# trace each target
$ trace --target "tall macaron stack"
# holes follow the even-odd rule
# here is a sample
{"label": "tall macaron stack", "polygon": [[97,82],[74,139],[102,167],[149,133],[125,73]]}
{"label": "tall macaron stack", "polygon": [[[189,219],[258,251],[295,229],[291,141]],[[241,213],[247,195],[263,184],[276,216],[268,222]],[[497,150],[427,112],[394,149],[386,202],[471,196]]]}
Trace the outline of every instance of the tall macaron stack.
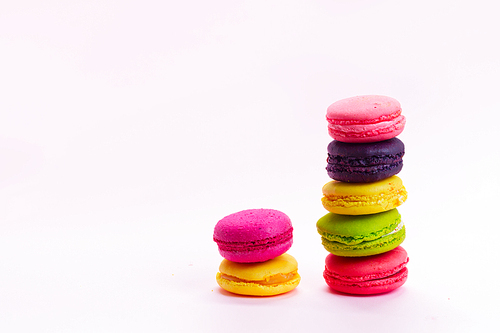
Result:
{"label": "tall macaron stack", "polygon": [[401,179],[397,175],[403,167],[404,143],[396,137],[403,131],[406,120],[402,114],[400,102],[390,97],[377,95],[364,95],[340,100],[327,107],[328,132],[334,140],[328,145],[327,173],[333,180],[324,185],[322,201],[324,208],[330,212],[319,219],[316,225],[324,247],[330,253],[326,258],[324,276],[326,283],[335,291],[351,294],[377,294],[392,291],[405,283],[408,273],[406,266],[408,259],[407,253],[400,245],[405,238],[406,229],[396,208],[406,201],[407,193]]}
{"label": "tall macaron stack", "polygon": [[300,281],[297,262],[294,257],[286,253],[293,244],[293,228],[290,218],[285,214],[277,210],[269,209],[250,209],[231,214],[218,221],[214,229],[213,240],[217,243],[219,252],[224,259],[219,266],[219,271],[216,276],[216,280],[220,287],[229,292],[242,295],[259,296],[271,296],[285,293],[296,288]]}

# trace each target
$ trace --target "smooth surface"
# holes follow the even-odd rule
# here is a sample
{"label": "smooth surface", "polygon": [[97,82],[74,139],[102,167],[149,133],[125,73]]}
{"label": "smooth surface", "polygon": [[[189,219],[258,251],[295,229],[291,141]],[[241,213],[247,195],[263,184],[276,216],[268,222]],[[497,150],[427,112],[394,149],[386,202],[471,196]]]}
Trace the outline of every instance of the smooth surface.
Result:
{"label": "smooth surface", "polygon": [[326,118],[333,123],[346,124],[363,124],[376,123],[390,120],[398,117],[401,112],[401,103],[392,97],[379,95],[359,95],[346,98],[333,102],[327,109]]}
{"label": "smooth surface", "polygon": [[[498,261],[500,225],[498,219],[500,153],[498,127],[500,60],[498,11],[492,1],[398,1],[394,0],[278,1],[112,1],[108,0],[36,1],[2,1],[0,13],[0,332],[235,332],[321,332],[332,331],[332,322],[339,332],[488,332],[497,327],[500,293]],[[405,165],[399,175],[410,195],[399,210],[408,230],[403,246],[410,256],[408,282],[392,293],[369,297],[354,297],[332,293],[322,277],[326,252],[314,225],[326,212],[320,203],[321,188],[329,179],[325,171],[325,149],[331,139],[326,130],[325,109],[336,100],[362,94],[380,94],[397,98],[408,121],[399,138],[406,144]],[[238,297],[221,290],[214,278],[222,259],[212,238],[215,223],[227,214],[249,208],[275,208],[289,215],[294,226],[294,244],[288,252],[298,260],[301,284],[290,293],[270,298]]]}

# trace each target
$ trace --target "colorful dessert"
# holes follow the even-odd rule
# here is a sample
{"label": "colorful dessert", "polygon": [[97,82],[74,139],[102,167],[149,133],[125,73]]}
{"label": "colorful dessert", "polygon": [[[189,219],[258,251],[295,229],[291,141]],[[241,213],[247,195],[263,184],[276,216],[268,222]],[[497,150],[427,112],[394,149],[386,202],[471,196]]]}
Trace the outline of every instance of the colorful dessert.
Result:
{"label": "colorful dessert", "polygon": [[323,196],[322,201],[324,208],[330,212],[339,214],[354,215],[372,214],[390,210],[399,206],[406,200],[407,196],[406,190],[401,180],[398,176],[391,176],[391,177],[370,183],[350,183],[338,181],[333,181],[329,182],[323,186]]}
{"label": "colorful dessert", "polygon": [[401,247],[397,247],[391,251],[368,257],[343,257],[329,254],[325,261],[325,270],[323,275],[328,286],[335,291],[351,294],[367,295],[378,294],[388,292],[398,288],[406,282],[408,274],[406,266],[409,260],[406,251]]}
{"label": "colorful dessert", "polygon": [[389,211],[375,214],[363,215],[342,215],[333,213],[329,213],[318,220],[316,225],[318,233],[321,235],[322,243],[327,251],[338,256],[369,256],[389,251],[395,248],[402,243],[405,238],[406,232],[405,226],[397,209],[393,209]]}
{"label": "colorful dessert", "polygon": [[296,288],[300,281],[297,262],[291,255],[285,253],[273,259],[259,263],[237,263],[224,259],[220,265],[216,278],[217,283],[225,290],[236,294],[258,296],[269,296],[281,294],[288,292]]}
{"label": "colorful dessert", "polygon": [[276,257],[284,253],[291,247],[293,240],[293,230],[291,222],[287,215],[279,211],[271,209],[249,209],[229,215],[220,220],[215,226],[213,238],[218,245],[219,253],[226,259],[231,261],[243,263],[258,262],[262,262]]}
{"label": "colorful dessert", "polygon": [[373,143],[346,143],[335,140],[328,145],[327,173],[333,179],[345,182],[373,182],[387,178],[400,172],[403,166],[404,145],[402,141],[396,138]]}
{"label": "colorful dessert", "polygon": [[400,113],[402,112],[400,103],[393,98],[385,96],[375,95],[368,95],[364,96],[357,96],[340,100],[334,103],[328,107],[326,118],[328,122],[328,130],[331,137],[336,140],[349,143],[360,143],[381,141],[390,139],[400,134],[403,130],[406,122],[405,117]]}

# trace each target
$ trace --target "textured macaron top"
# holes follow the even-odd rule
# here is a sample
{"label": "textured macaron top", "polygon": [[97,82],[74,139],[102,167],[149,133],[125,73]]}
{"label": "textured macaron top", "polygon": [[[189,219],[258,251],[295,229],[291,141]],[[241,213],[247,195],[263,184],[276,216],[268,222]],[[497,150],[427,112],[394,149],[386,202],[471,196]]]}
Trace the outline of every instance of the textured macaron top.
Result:
{"label": "textured macaron top", "polygon": [[395,99],[390,97],[378,95],[365,95],[347,98],[337,101],[329,106],[327,109],[327,119],[330,123],[347,125],[354,124],[366,124],[377,123],[394,119],[401,115],[401,104]]}
{"label": "textured macaron top", "polygon": [[344,215],[332,213],[327,214],[318,220],[316,225],[318,233],[324,238],[332,241],[350,245],[358,244],[362,242],[371,241],[392,233],[402,228],[401,216],[396,208],[386,212],[364,215]]}
{"label": "textured macaron top", "polygon": [[231,214],[218,221],[214,229],[214,240],[217,242],[248,242],[261,240],[289,234],[291,239],[293,230],[291,220],[287,215],[280,211],[272,209],[250,209]]}
{"label": "textured macaron top", "polygon": [[404,269],[409,261],[407,252],[400,246],[390,251],[372,256],[366,257],[346,257],[331,255],[327,256],[325,263],[325,269],[330,276],[343,280],[352,281],[364,281],[378,279],[393,275]]}

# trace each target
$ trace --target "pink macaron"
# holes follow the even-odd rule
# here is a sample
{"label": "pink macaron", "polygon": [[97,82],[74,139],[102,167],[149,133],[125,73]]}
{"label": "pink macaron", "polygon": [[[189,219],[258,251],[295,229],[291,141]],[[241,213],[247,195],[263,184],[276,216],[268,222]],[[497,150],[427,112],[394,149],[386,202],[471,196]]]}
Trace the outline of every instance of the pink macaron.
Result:
{"label": "pink macaron", "polygon": [[398,288],[404,284],[407,279],[408,273],[406,266],[409,260],[406,251],[400,246],[392,250],[378,255],[359,257],[343,257],[330,254],[326,257],[324,276],[326,282],[330,288],[336,291],[349,294],[368,295],[384,293],[391,291]]}
{"label": "pink macaron", "polygon": [[215,226],[213,238],[218,245],[219,253],[226,259],[235,262],[245,263],[254,262],[263,262],[274,258],[284,253],[291,247],[293,240],[293,230],[290,218],[285,214],[279,211],[271,209],[249,209],[229,215],[220,220]]}
{"label": "pink macaron", "polygon": [[403,131],[406,120],[402,114],[401,105],[396,99],[390,97],[377,95],[363,95],[339,100],[328,107],[326,116],[328,123],[328,130],[331,137],[339,141],[349,143],[361,143],[376,142],[390,139],[395,137]]}

